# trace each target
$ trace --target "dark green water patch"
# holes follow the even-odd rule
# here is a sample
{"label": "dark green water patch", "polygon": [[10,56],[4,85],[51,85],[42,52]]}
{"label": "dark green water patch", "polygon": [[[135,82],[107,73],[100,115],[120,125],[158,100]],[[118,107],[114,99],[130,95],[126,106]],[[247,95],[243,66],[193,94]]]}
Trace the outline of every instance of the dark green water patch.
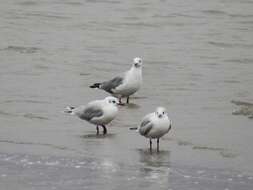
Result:
{"label": "dark green water patch", "polygon": [[237,101],[233,100],[230,102],[240,107],[239,108],[239,109],[232,112],[233,115],[242,115],[248,117],[249,119],[253,119],[253,103],[241,101]]}

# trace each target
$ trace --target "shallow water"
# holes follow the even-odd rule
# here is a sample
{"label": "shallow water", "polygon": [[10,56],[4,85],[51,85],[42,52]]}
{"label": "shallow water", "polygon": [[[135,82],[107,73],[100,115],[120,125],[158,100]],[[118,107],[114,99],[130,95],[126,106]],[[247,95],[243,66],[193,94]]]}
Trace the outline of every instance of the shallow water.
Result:
{"label": "shallow water", "polygon": [[[253,129],[252,120],[240,115],[232,115],[238,107],[230,102],[253,102],[252,74],[253,70],[253,2],[248,0],[226,0],[202,1],[198,0],[182,1],[158,1],[154,2],[138,1],[85,1],[47,0],[39,1],[12,0],[0,2],[0,62],[1,66],[0,75],[0,189],[85,189],[119,189],[188,189],[253,189],[253,154],[251,149]],[[85,104],[94,99],[102,99],[107,95],[105,92],[87,88],[92,83],[109,78],[129,68],[132,60],[136,56],[142,57],[144,61],[143,69],[144,81],[142,88],[131,100],[131,104],[120,108],[119,116],[109,125],[109,135],[96,137],[94,127],[88,123],[62,113],[64,106]],[[150,155],[148,151],[148,140],[127,129],[138,125],[143,115],[154,110],[159,104],[166,107],[173,122],[172,131],[161,140],[161,153]]]}

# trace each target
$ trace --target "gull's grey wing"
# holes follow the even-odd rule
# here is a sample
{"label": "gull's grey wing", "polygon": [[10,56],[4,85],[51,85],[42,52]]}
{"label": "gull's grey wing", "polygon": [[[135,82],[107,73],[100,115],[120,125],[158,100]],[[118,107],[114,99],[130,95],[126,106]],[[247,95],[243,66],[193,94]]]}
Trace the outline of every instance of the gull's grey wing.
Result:
{"label": "gull's grey wing", "polygon": [[152,122],[148,119],[150,118],[144,118],[142,122],[141,123],[140,127],[139,128],[139,133],[144,136],[148,134],[149,133],[153,126]]}
{"label": "gull's grey wing", "polygon": [[117,77],[113,78],[113,79],[102,83],[100,87],[102,89],[110,93],[113,93],[113,90],[117,87],[123,83],[123,77]]}
{"label": "gull's grey wing", "polygon": [[100,117],[104,114],[103,113],[102,109],[96,106],[92,107],[93,106],[89,107],[88,107],[81,112],[83,113],[78,114],[80,118],[85,120],[89,121],[93,118],[96,117]]}

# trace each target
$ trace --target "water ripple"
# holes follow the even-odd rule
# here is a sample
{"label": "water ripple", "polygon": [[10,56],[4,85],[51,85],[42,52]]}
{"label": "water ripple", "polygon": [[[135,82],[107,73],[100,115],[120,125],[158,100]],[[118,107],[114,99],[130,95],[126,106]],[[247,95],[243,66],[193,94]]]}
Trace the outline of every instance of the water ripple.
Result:
{"label": "water ripple", "polygon": [[209,41],[208,44],[218,47],[224,48],[239,47],[249,48],[253,48],[253,44],[249,44],[233,43],[218,42],[214,41]]}
{"label": "water ripple", "polygon": [[34,119],[45,120],[49,120],[49,118],[41,116],[31,113],[28,113],[23,115],[25,118]]}
{"label": "water ripple", "polygon": [[252,64],[253,63],[253,59],[249,58],[236,58],[234,59],[226,59],[225,62],[240,63],[248,64]]}
{"label": "water ripple", "polygon": [[14,100],[6,100],[1,103],[25,103],[40,104],[50,104],[52,103],[48,101],[36,100],[21,100],[18,99]]}
{"label": "water ripple", "polygon": [[21,46],[9,45],[9,46],[3,49],[0,50],[2,51],[6,51],[15,52],[27,54],[37,53],[40,49],[41,50],[40,48],[36,47],[29,47]]}
{"label": "water ripple", "polygon": [[219,10],[215,10],[209,9],[211,10],[203,10],[202,13],[212,15],[226,15],[228,14],[224,11]]}
{"label": "water ripple", "polygon": [[41,146],[46,146],[57,149],[64,150],[72,150],[64,146],[60,146],[52,144],[47,143],[43,143],[29,142],[18,141],[10,140],[6,140],[0,139],[0,143],[7,143],[11,144],[26,145]]}

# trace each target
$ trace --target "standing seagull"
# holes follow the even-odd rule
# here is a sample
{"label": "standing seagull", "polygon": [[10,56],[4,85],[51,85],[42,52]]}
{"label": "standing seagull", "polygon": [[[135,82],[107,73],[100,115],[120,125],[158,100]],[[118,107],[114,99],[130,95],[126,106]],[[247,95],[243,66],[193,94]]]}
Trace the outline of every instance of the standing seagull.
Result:
{"label": "standing seagull", "polygon": [[150,139],[150,152],[152,152],[152,139],[157,139],[157,152],[159,152],[159,140],[160,138],[171,130],[172,122],[169,118],[166,112],[166,109],[162,107],[158,107],[155,112],[149,114],[144,117],[139,127],[137,128],[129,128],[132,129],[137,129],[137,131],[141,134],[139,135],[145,136],[145,137]]}
{"label": "standing seagull", "polygon": [[121,102],[121,98],[126,97],[127,99],[127,103],[129,103],[129,96],[133,94],[140,89],[140,87],[142,83],[142,59],[137,57],[135,58],[134,58],[132,67],[127,71],[123,74],[116,77],[108,81],[103,82],[99,83],[96,83],[90,86],[90,88],[95,88],[102,89],[116,97],[120,98],[119,99],[120,104],[122,104]]}
{"label": "standing seagull", "polygon": [[76,115],[81,119],[85,120],[91,123],[96,125],[97,133],[98,136],[99,132],[99,126],[103,126],[103,133],[104,135],[108,132],[105,125],[111,122],[116,116],[118,111],[117,104],[119,103],[117,98],[109,96],[102,100],[97,100],[90,102],[85,106],[81,106],[77,107],[68,106],[64,112],[69,113],[72,115]]}

